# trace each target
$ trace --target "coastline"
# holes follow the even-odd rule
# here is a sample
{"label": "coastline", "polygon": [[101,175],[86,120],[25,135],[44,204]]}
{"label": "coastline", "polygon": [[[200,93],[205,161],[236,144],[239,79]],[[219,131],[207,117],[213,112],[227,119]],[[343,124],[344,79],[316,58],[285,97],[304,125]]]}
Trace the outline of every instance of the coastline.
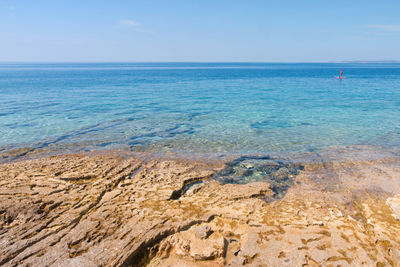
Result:
{"label": "coastline", "polygon": [[[271,183],[255,179],[245,184],[221,183],[216,175],[244,172],[238,166],[249,168],[272,166],[270,176],[279,180],[289,176],[283,170],[291,169],[288,162],[279,167],[275,158],[250,157],[250,161],[237,161],[239,155],[191,156],[175,153],[158,154],[149,152],[103,151],[44,156],[21,150],[11,161],[0,164],[0,252],[0,264],[6,266],[24,265],[95,266],[101,265],[134,266],[144,265],[155,266],[208,266],[239,265],[298,266],[338,265],[369,266],[400,265],[400,225],[399,219],[400,165],[397,153],[364,149],[350,149],[345,153],[319,152],[319,159],[314,155],[306,161],[304,155],[290,158],[294,166],[302,166],[292,176],[282,195],[278,197]],[[380,157],[371,160],[374,153]]]}
{"label": "coastline", "polygon": [[0,5],[0,246],[0,267],[241,267],[400,267],[400,51],[399,1],[337,2],[331,4],[321,1],[290,2],[200,1],[194,2],[96,1],[22,1],[4,0]]}

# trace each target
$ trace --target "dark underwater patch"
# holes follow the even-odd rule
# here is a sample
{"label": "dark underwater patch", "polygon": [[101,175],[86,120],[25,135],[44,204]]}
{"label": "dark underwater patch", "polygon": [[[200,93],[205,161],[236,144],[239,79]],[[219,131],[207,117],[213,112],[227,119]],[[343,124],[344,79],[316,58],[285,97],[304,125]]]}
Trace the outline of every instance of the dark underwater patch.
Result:
{"label": "dark underwater patch", "polygon": [[299,171],[304,169],[304,167],[300,165],[288,162],[284,162],[267,156],[243,156],[231,162],[226,163],[226,167],[221,171],[216,174],[212,177],[223,184],[244,184],[252,182],[264,181],[269,183],[274,194],[273,200],[281,199],[285,195],[287,191],[294,183],[294,178],[298,175]]}
{"label": "dark underwater patch", "polygon": [[312,125],[311,123],[307,122],[299,122],[295,123],[283,120],[277,119],[269,119],[267,120],[260,121],[253,123],[250,124],[251,128],[258,130],[280,129],[290,128],[292,127],[299,126],[308,126]]}
{"label": "dark underwater patch", "polygon": [[276,129],[288,128],[293,126],[292,124],[286,121],[282,120],[268,119],[270,120],[265,120],[253,123],[250,126],[255,129],[259,130]]}

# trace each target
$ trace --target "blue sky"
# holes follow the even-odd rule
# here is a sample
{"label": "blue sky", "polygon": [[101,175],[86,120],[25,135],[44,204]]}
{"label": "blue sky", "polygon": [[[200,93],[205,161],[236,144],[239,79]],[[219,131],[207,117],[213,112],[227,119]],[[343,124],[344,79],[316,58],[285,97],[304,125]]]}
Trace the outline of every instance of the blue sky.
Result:
{"label": "blue sky", "polygon": [[101,62],[110,61],[114,62],[173,61],[241,61],[264,62],[307,62],[357,60],[400,60],[400,1],[396,0],[377,1],[363,0],[344,1],[306,0],[299,1],[215,0],[141,0],[92,0],[79,1],[71,0],[58,1],[30,0],[0,0],[0,61],[40,61],[51,62],[58,61]]}

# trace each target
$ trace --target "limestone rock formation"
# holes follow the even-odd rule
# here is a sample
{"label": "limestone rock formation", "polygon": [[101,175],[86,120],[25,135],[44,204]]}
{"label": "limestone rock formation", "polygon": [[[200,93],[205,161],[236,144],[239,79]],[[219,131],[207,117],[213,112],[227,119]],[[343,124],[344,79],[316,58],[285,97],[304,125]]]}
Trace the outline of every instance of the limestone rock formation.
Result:
{"label": "limestone rock formation", "polygon": [[387,204],[389,205],[393,212],[394,217],[398,220],[400,220],[400,195],[396,195],[396,196],[388,198],[386,201]]}
{"label": "limestone rock formation", "polygon": [[[389,160],[355,162],[345,161],[309,164],[285,185],[283,197],[278,199],[276,189],[270,182],[257,181],[244,184],[222,184],[212,178],[230,165],[215,161],[156,158],[146,155],[131,156],[109,152],[101,154],[77,154],[46,157],[42,159],[14,161],[0,165],[0,266],[7,266],[256,266],[400,266],[400,222],[394,218],[399,214],[398,196],[400,188],[398,159]],[[285,176],[294,172],[276,168],[279,178],[285,180]],[[256,171],[268,173],[263,166]],[[252,162],[245,162],[248,169],[252,168]]]}

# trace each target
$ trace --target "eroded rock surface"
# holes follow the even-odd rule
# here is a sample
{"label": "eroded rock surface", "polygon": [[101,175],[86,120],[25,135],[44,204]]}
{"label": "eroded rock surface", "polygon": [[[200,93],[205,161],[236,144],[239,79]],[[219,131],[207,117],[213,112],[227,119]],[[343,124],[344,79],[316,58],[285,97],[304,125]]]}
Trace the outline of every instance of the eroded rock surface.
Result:
{"label": "eroded rock surface", "polygon": [[[400,171],[398,160],[388,160],[356,162],[343,161],[307,164],[299,173],[290,166],[269,162],[255,166],[253,161],[246,159],[233,166],[215,162],[145,158],[110,153],[98,155],[75,154],[0,164],[0,265],[11,266],[243,266],[400,266],[400,223],[397,219],[400,188]],[[222,184],[211,178],[229,168],[234,169],[240,163],[254,173],[264,172],[277,179],[288,181],[284,187],[285,195],[278,199],[272,182],[259,180],[242,185],[236,184]],[[229,177],[233,172],[225,172]]]}

